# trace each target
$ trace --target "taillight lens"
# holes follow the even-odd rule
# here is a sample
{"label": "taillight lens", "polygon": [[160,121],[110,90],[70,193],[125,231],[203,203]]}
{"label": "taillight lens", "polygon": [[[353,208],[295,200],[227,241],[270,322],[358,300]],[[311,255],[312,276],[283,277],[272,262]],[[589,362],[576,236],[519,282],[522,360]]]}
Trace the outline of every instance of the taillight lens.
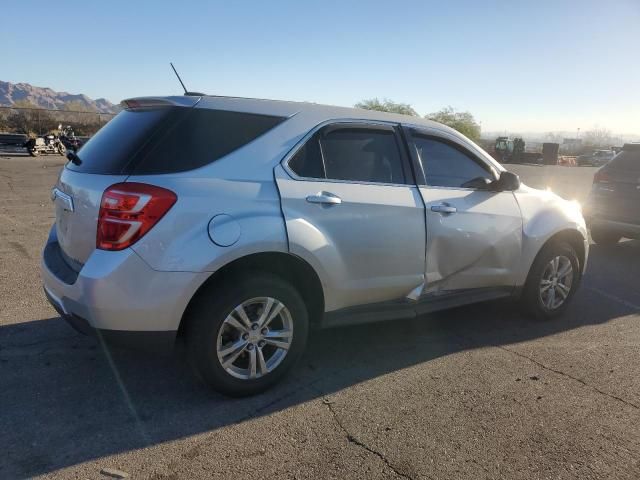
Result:
{"label": "taillight lens", "polygon": [[177,200],[177,196],[172,191],[152,185],[132,182],[115,184],[107,188],[102,196],[98,220],[96,245],[98,249],[109,250],[121,250],[130,246],[140,239],[167,213]]}
{"label": "taillight lens", "polygon": [[609,183],[610,179],[609,175],[604,171],[600,170],[599,170],[595,173],[593,181],[594,184],[599,183]]}

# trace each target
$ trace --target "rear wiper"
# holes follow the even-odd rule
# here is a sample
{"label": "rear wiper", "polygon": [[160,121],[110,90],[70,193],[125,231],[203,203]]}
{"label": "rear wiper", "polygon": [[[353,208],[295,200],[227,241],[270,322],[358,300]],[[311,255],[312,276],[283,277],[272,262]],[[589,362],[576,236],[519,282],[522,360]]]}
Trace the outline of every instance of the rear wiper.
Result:
{"label": "rear wiper", "polygon": [[69,160],[70,161],[74,164],[79,166],[80,164],[81,166],[82,161],[79,157],[74,151],[70,150],[69,150],[66,155]]}

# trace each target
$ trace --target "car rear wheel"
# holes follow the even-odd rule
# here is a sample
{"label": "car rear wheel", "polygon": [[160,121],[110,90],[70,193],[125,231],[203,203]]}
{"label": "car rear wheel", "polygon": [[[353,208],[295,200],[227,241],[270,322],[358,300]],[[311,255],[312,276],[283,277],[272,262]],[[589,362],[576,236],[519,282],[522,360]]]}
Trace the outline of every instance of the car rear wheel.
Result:
{"label": "car rear wheel", "polygon": [[554,242],[543,247],[531,268],[521,299],[525,312],[539,319],[548,319],[556,317],[564,312],[568,306],[581,280],[580,264],[575,250],[570,244],[563,242]]}
{"label": "car rear wheel", "polygon": [[592,227],[590,232],[592,240],[599,245],[613,245],[619,242],[622,237],[621,235],[615,232],[598,227]]}
{"label": "car rear wheel", "polygon": [[302,298],[294,287],[279,277],[262,273],[253,273],[237,278],[223,287],[215,283],[196,299],[187,321],[187,347],[190,360],[198,375],[215,390],[231,396],[244,396],[258,393],[270,387],[284,376],[304,350],[308,329],[308,314]]}

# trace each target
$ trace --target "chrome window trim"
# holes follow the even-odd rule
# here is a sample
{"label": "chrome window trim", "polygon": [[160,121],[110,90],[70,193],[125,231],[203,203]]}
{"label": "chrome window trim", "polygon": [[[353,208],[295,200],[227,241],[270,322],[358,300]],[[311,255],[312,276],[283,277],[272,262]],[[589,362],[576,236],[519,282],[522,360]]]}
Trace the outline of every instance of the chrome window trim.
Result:
{"label": "chrome window trim", "polygon": [[[394,183],[372,182],[332,179],[326,178],[303,177],[296,174],[289,166],[289,162],[316,132],[329,125],[350,124],[362,127],[368,125],[389,127],[393,130],[397,143],[398,137],[395,128],[402,125],[397,122],[350,118],[348,119],[337,119],[327,120],[320,123],[313,128],[288,152],[280,163],[285,171],[293,180],[300,181],[328,183],[334,183],[364,185],[370,185],[400,187],[416,187],[415,183]],[[400,150],[402,145],[397,145]],[[407,177],[406,171],[404,176]],[[403,153],[399,152],[400,156]]]}
{"label": "chrome window trim", "polygon": [[480,189],[461,187],[451,187],[441,186],[423,185],[419,185],[419,188],[423,188],[433,190],[454,190],[458,191],[479,192],[486,192],[495,194],[504,192],[484,189]]}

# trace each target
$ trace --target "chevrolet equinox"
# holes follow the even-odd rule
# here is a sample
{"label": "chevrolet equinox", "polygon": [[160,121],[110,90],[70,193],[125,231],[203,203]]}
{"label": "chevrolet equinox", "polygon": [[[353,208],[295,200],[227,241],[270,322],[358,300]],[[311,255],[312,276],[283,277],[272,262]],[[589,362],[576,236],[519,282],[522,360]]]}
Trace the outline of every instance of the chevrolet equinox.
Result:
{"label": "chevrolet equinox", "polygon": [[580,207],[551,193],[527,187],[470,140],[448,127],[416,117],[306,103],[193,95],[175,97],[139,98],[123,101],[123,110],[76,153],[71,153],[52,192],[57,216],[43,252],[42,271],[45,293],[56,310],[77,330],[97,334],[103,341],[157,349],[170,348],[178,337],[184,338],[189,358],[200,377],[220,392],[237,396],[258,393],[278,381],[302,354],[311,327],[412,318],[437,310],[503,297],[515,297],[532,316],[544,319],[562,314],[578,287],[588,256],[587,232]]}

